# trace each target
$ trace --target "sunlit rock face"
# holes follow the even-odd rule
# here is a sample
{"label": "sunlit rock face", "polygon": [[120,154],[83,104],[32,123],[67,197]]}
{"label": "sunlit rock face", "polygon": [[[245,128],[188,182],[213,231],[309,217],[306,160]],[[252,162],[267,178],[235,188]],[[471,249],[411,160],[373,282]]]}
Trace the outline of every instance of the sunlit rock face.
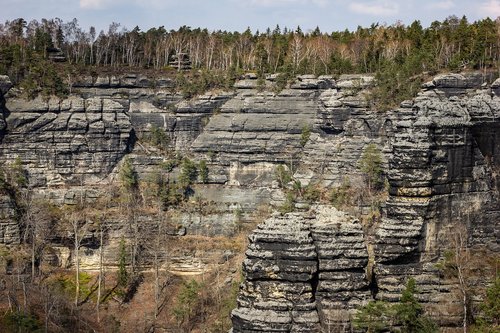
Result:
{"label": "sunlit rock face", "polygon": [[[369,97],[375,78],[364,75],[347,75],[338,77],[302,75],[284,89],[277,89],[274,75],[268,76],[263,85],[251,74],[237,82],[232,91],[214,91],[187,100],[174,91],[174,82],[166,77],[153,79],[137,75],[82,77],[75,81],[70,95],[64,99],[48,98],[24,99],[6,77],[0,77],[0,162],[7,166],[20,159],[35,195],[57,204],[75,205],[80,197],[92,203],[117,179],[117,173],[125,156],[130,158],[141,179],[146,179],[169,159],[159,149],[146,145],[145,140],[154,128],[161,128],[169,138],[168,149],[172,154],[206,162],[209,170],[207,184],[193,184],[196,197],[206,201],[200,208],[176,213],[169,217],[176,227],[167,233],[177,235],[231,236],[238,227],[238,215],[261,222],[254,214],[263,205],[279,206],[286,198],[276,181],[276,167],[283,164],[302,185],[315,184],[327,190],[349,179],[353,184],[360,178],[359,161],[364,149],[371,143],[379,146],[388,183],[389,198],[382,205],[382,217],[379,224],[367,229],[352,215],[363,212],[364,207],[350,215],[325,206],[300,206],[303,212],[271,217],[252,234],[243,269],[245,277],[233,316],[234,332],[303,331],[341,331],[349,328],[356,308],[372,299],[397,301],[408,277],[414,276],[421,291],[419,298],[443,327],[457,326],[460,320],[460,307],[453,295],[454,285],[444,282],[435,267],[454,232],[463,225],[468,231],[470,245],[481,245],[498,252],[500,212],[499,202],[500,80],[488,85],[479,74],[450,74],[439,76],[424,84],[418,96],[394,110],[382,112],[370,108]],[[15,244],[21,241],[22,230],[14,194],[4,189],[0,196],[0,244]],[[106,240],[111,249],[104,261],[113,266],[121,236],[129,237],[126,219],[115,218]],[[90,269],[96,265],[96,228],[89,228],[81,265]],[[171,259],[179,270],[203,271],[204,263],[195,267],[193,258],[179,256]],[[59,263],[68,261],[70,251],[58,235],[53,248],[60,252]],[[150,230],[155,220],[154,216],[141,216],[141,226]],[[177,166],[167,174],[174,179],[181,172]]]}
{"label": "sunlit rock face", "polygon": [[[402,103],[400,108],[378,120],[388,128],[382,130],[388,164],[387,175],[390,195],[383,208],[381,222],[373,229],[354,228],[333,213],[328,214],[319,239],[315,221],[325,219],[324,214],[311,210],[306,233],[315,246],[316,256],[312,255],[317,262],[316,276],[308,280],[312,290],[312,298],[315,302],[322,332],[339,331],[349,328],[354,309],[372,299],[394,302],[398,301],[407,279],[414,276],[421,292],[419,298],[430,314],[434,316],[442,327],[458,327],[461,322],[460,304],[454,292],[457,287],[443,280],[436,265],[456,233],[463,229],[467,231],[470,246],[482,246],[498,254],[498,243],[500,216],[498,173],[500,169],[499,156],[500,115],[499,82],[488,85],[483,83],[481,75],[463,75],[453,74],[439,76],[424,85],[416,99]],[[249,276],[243,285],[238,309],[233,312],[234,332],[263,331],[265,317],[251,311],[259,307],[242,301],[252,297],[245,285],[253,279]],[[322,260],[322,245],[335,250],[335,260]],[[297,217],[285,214],[280,223],[289,223],[288,231],[291,236]],[[275,250],[284,257],[289,249],[277,240]],[[328,122],[333,125],[346,115],[337,112]],[[292,319],[285,326],[288,331],[300,330]],[[255,256],[255,246],[252,236],[247,257]],[[343,230],[351,232],[347,242],[338,236]],[[282,318],[284,311],[268,308],[279,313],[268,318]],[[253,327],[249,318],[254,318],[258,325]],[[274,224],[267,221],[259,230]],[[340,130],[330,130],[330,133],[340,135]],[[358,120],[350,114],[349,122]],[[272,253],[266,250],[266,256],[272,258]],[[252,289],[253,294],[258,294],[260,289]],[[295,277],[288,277],[288,281],[293,281]],[[244,265],[245,272],[249,269]]]}

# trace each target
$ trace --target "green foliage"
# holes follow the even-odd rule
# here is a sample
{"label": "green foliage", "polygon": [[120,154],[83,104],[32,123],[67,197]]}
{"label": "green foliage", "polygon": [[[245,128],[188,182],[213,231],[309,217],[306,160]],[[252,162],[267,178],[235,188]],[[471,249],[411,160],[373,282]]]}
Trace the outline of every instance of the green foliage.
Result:
{"label": "green foliage", "polygon": [[278,208],[278,210],[281,214],[285,214],[291,212],[293,212],[295,209],[295,201],[296,199],[293,192],[291,191],[287,191],[284,203]]}
{"label": "green foliage", "polygon": [[413,98],[421,88],[422,78],[419,74],[418,76],[419,70],[412,67],[417,66],[421,63],[410,57],[406,59],[404,64],[388,61],[383,64],[376,73],[376,87],[372,90],[371,98],[375,109],[383,111],[398,107],[399,103],[405,100]]}
{"label": "green foliage", "polygon": [[309,183],[303,190],[302,197],[306,202],[311,203],[318,202],[321,198],[321,191],[318,185],[317,184]]}
{"label": "green foliage", "polygon": [[289,80],[291,80],[292,76],[290,72],[286,72],[282,73],[279,73],[276,78],[275,81],[275,91],[278,92],[286,88],[288,84]]}
{"label": "green foliage", "polygon": [[368,188],[370,192],[374,189],[379,190],[383,184],[382,173],[382,155],[378,147],[374,144],[369,144],[364,150],[362,155],[359,161],[359,167],[360,171],[364,174],[367,182]]}
{"label": "green foliage", "polygon": [[402,294],[400,302],[394,306],[395,313],[395,317],[397,321],[402,327],[404,332],[413,333],[419,332],[420,325],[419,318],[423,312],[423,308],[418,302],[415,297],[415,293],[417,292],[415,279],[410,278],[407,283],[406,287]]}
{"label": "green foliage", "polygon": [[[52,286],[61,291],[69,296],[74,296],[76,289],[76,281],[74,275],[59,275],[52,285]],[[78,278],[79,276],[79,281],[80,285],[79,290],[79,299],[84,299],[90,296],[92,290],[90,284],[92,280],[92,276],[85,272],[80,272]]]}
{"label": "green foliage", "polygon": [[201,182],[205,184],[208,183],[209,170],[208,169],[207,164],[205,160],[201,160],[199,163],[198,167],[198,171]]}
{"label": "green foliage", "polygon": [[211,71],[205,69],[199,72],[197,71],[192,71],[188,77],[182,72],[177,73],[176,84],[178,90],[180,90],[184,98],[190,98],[203,93],[212,89],[221,88],[227,88],[232,83],[234,83],[235,78],[235,74],[231,72],[226,73],[221,71]]}
{"label": "green foliage", "polygon": [[175,183],[171,184],[172,183],[166,183],[163,188],[162,186],[161,197],[164,209],[171,207],[174,207],[180,204],[185,198],[186,188],[179,184]]}
{"label": "green foliage", "polygon": [[184,282],[180,290],[177,300],[177,304],[173,307],[172,311],[180,327],[185,321],[189,321],[192,317],[194,308],[198,302],[202,285],[192,278],[190,281]]}
{"label": "green foliage", "polygon": [[[397,303],[392,305],[385,302],[376,301],[372,301],[360,309],[356,314],[353,323],[356,328],[365,329],[369,332],[384,332],[388,331],[392,332],[411,333],[437,333],[439,330],[435,322],[425,315],[422,307],[416,299],[415,295],[418,291],[416,287],[416,281],[411,277],[407,282],[406,286],[402,293],[401,300]],[[392,329],[392,326],[398,326],[401,328],[396,331]]]}
{"label": "green foliage", "polygon": [[122,238],[119,245],[118,271],[117,280],[117,285],[122,288],[126,287],[128,283],[129,277],[127,269],[127,253],[125,240]]}
{"label": "green foliage", "polygon": [[20,188],[26,187],[28,184],[28,179],[26,170],[23,167],[23,163],[20,157],[18,155],[10,167],[10,170],[8,171],[10,184],[14,186],[19,189]]}
{"label": "green foliage", "polygon": [[335,208],[340,209],[345,205],[347,205],[351,203],[351,197],[352,199],[351,190],[351,185],[348,179],[344,179],[341,185],[337,187],[333,187],[330,192],[330,202]]}
{"label": "green foliage", "polygon": [[5,325],[6,333],[34,333],[43,332],[43,326],[37,317],[33,315],[28,313],[16,312],[8,312],[0,318],[0,328]]}
{"label": "green foliage", "polygon": [[184,158],[182,162],[181,169],[181,173],[179,177],[179,181],[181,185],[187,187],[193,184],[196,180],[198,176],[198,170],[197,166],[194,162],[187,158]]}
{"label": "green foliage", "polygon": [[275,177],[277,181],[280,188],[285,188],[290,181],[292,180],[292,177],[291,172],[283,165],[281,164],[276,167],[275,172]]}
{"label": "green foliage", "polygon": [[139,182],[138,175],[129,157],[125,157],[123,163],[119,172],[119,176],[121,183],[125,190],[131,192],[137,189]]}
{"label": "green foliage", "polygon": [[171,159],[160,163],[159,166],[161,169],[167,172],[171,172],[175,169],[174,168],[178,166],[180,162],[179,160],[175,158],[176,159]]}
{"label": "green foliage", "polygon": [[393,316],[391,306],[387,302],[379,301],[371,301],[366,305],[359,309],[354,318],[353,323],[354,327],[359,329],[363,329],[370,333],[374,333],[386,331],[389,326],[389,318]]}
{"label": "green foliage", "polygon": [[309,140],[310,139],[311,131],[311,127],[308,125],[304,125],[302,128],[301,133],[300,144],[303,148]]}
{"label": "green foliage", "polygon": [[[121,68],[146,70],[150,68],[172,75],[171,55],[178,53],[178,47],[184,43],[166,43],[167,40],[192,41],[196,44],[189,55],[192,71],[179,71],[175,88],[189,98],[210,89],[219,88],[231,88],[238,77],[245,71],[259,72],[260,86],[265,73],[283,73],[276,80],[277,89],[285,87],[287,77],[303,73],[321,74],[376,73],[381,87],[374,93],[374,102],[377,107],[388,108],[413,95],[418,87],[423,75],[440,71],[472,69],[488,72],[498,71],[497,22],[488,18],[471,22],[465,17],[450,16],[442,22],[436,21],[425,29],[418,20],[406,26],[401,24],[385,25],[374,24],[369,27],[359,27],[354,31],[345,30],[328,33],[317,30],[309,32],[275,29],[263,33],[220,31],[209,32],[205,29],[194,29],[184,26],[175,31],[160,27],[146,30],[117,31],[118,23],[111,24],[107,33],[96,35],[79,27],[76,21],[64,23],[54,19],[30,23],[30,30],[23,19],[3,23],[0,50],[0,74],[8,74],[15,84],[22,84],[28,96],[33,97],[38,93],[62,95],[66,93],[64,67],[78,68],[87,66],[86,71],[96,73],[107,67],[117,70]],[[65,64],[55,63],[48,59],[48,48],[59,47],[69,61]],[[72,24],[72,29],[62,29]],[[95,52],[97,48],[104,52]]]}
{"label": "green foliage", "polygon": [[476,319],[476,323],[472,329],[473,333],[500,333],[500,277],[496,277],[492,284],[487,288],[486,292],[486,296],[483,301],[480,305],[480,312]]}
{"label": "green foliage", "polygon": [[158,149],[165,150],[167,149],[170,142],[170,139],[164,129],[154,125],[152,125],[150,129],[150,133],[147,137],[147,141],[152,145],[158,148]]}
{"label": "green foliage", "polygon": [[266,82],[265,78],[261,75],[257,78],[257,83],[256,81],[257,86],[257,90],[260,92],[264,91],[266,87]]}

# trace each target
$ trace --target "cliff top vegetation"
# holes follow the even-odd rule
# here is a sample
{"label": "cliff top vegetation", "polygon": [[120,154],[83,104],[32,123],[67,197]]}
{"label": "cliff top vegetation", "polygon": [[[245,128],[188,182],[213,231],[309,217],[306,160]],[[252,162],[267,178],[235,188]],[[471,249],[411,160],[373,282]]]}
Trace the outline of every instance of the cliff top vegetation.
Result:
{"label": "cliff top vegetation", "polygon": [[316,74],[375,73],[378,80],[378,88],[374,95],[374,105],[389,101],[393,103],[412,97],[418,90],[423,77],[445,71],[479,70],[497,72],[499,67],[500,22],[488,18],[470,23],[466,17],[451,16],[441,22],[437,21],[424,28],[418,20],[407,26],[401,24],[385,25],[373,24],[369,27],[359,27],[354,31],[321,32],[319,28],[305,34],[299,26],[295,30],[277,27],[261,32],[253,32],[248,29],[243,32],[213,31],[185,26],[169,31],[162,27],[142,31],[137,27],[130,30],[117,23],[110,24],[108,30],[98,32],[92,27],[87,31],[79,26],[77,18],[65,23],[59,18],[27,22],[21,18],[0,24],[0,74],[7,74],[15,84],[20,85],[31,98],[38,93],[63,96],[68,93],[71,79],[82,73],[94,75],[105,73],[130,72],[146,72],[150,74],[175,77],[180,69],[186,73],[181,79],[197,77],[200,69],[211,75],[204,75],[204,89],[229,86],[243,72],[255,72],[261,77],[266,73],[283,73],[285,79],[298,74]]}

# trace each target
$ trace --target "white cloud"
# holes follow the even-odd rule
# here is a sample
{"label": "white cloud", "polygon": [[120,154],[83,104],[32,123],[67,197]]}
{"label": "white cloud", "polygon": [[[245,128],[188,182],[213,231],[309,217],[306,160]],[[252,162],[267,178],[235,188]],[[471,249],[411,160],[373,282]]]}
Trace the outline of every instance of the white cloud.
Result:
{"label": "white cloud", "polygon": [[[142,8],[155,9],[153,10],[163,9],[169,6],[172,1],[162,0],[80,0],[80,8],[93,10],[108,9],[111,7],[120,6],[128,6],[130,9],[132,6]],[[188,0],[184,0],[185,3]]]}
{"label": "white cloud", "polygon": [[297,4],[306,4],[311,3],[318,6],[323,7],[327,5],[328,4],[328,0],[250,0],[250,4],[257,6],[266,7],[276,7]]}
{"label": "white cloud", "polygon": [[89,9],[93,10],[106,9],[115,4],[120,3],[120,0],[80,0],[79,4],[81,9]]}
{"label": "white cloud", "polygon": [[500,1],[498,0],[489,0],[491,1],[483,2],[479,7],[479,14],[483,16],[487,16],[494,19],[500,16]]}
{"label": "white cloud", "polygon": [[430,9],[445,10],[449,10],[455,7],[455,4],[453,0],[443,0],[445,1],[440,1],[431,3],[426,7]]}
{"label": "white cloud", "polygon": [[375,1],[364,3],[366,2],[351,2],[348,8],[353,12],[360,14],[376,16],[393,16],[399,13],[399,4],[390,1],[382,0],[380,1]]}

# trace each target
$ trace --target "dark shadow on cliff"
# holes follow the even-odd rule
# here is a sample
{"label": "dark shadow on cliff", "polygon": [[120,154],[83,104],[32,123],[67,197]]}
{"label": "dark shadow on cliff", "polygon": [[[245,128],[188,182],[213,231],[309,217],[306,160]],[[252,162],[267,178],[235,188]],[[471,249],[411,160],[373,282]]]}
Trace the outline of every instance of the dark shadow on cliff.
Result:
{"label": "dark shadow on cliff", "polygon": [[7,119],[10,115],[11,114],[9,110],[5,107],[6,101],[3,95],[0,95],[0,145],[3,141],[3,138],[7,132]]}
{"label": "dark shadow on cliff", "polygon": [[136,133],[134,129],[133,128],[130,130],[130,134],[128,140],[126,144],[126,149],[125,153],[127,154],[132,152],[134,150],[135,146],[136,143],[138,139]]}

